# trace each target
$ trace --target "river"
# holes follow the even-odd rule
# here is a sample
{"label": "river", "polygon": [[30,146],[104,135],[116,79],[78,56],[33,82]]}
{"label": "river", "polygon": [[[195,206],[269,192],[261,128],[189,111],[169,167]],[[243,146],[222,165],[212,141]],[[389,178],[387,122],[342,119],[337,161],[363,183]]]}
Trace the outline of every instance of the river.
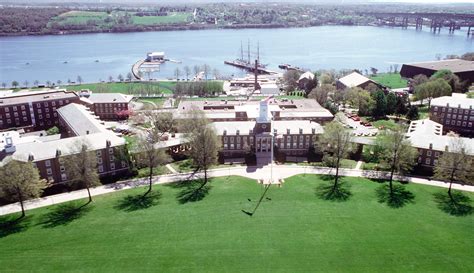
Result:
{"label": "river", "polygon": [[257,40],[259,42],[261,59],[271,69],[278,70],[278,64],[286,63],[314,70],[319,69],[367,69],[375,67],[382,71],[387,71],[390,65],[410,62],[434,60],[437,54],[461,54],[474,50],[474,38],[466,38],[466,30],[457,30],[454,35],[448,33],[448,29],[442,29],[440,34],[429,33],[429,28],[422,30],[360,26],[320,26],[322,27],[275,29],[226,29],[190,31],[82,34],[76,35],[0,37],[0,81],[9,84],[14,80],[23,83],[26,79],[31,85],[36,79],[42,83],[48,80],[52,82],[70,80],[75,81],[79,74],[86,82],[106,80],[112,75],[115,79],[120,74],[125,76],[136,61],[144,58],[148,51],[164,51],[167,58],[181,61],[180,64],[166,63],[153,76],[159,78],[171,77],[178,66],[182,70],[185,65],[192,66],[207,64],[219,71],[221,75],[238,75],[243,73],[237,69],[223,64],[224,60],[232,60],[239,57],[241,41],[246,46],[249,39],[252,49],[256,51]]}

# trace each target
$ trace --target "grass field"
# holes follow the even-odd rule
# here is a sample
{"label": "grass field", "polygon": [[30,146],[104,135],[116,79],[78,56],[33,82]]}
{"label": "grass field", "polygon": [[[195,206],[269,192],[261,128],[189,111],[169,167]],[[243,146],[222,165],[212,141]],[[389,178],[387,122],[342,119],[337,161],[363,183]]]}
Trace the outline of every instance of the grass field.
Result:
{"label": "grass field", "polygon": [[407,80],[402,79],[399,73],[386,73],[382,74],[379,74],[375,76],[369,77],[373,80],[385,86],[392,88],[402,88],[407,87]]}
{"label": "grass field", "polygon": [[59,22],[63,24],[85,24],[90,20],[94,20],[100,22],[100,24],[105,24],[104,21],[108,16],[109,15],[105,12],[89,11],[71,11],[64,13],[53,19],[55,21]]}
{"label": "grass field", "polygon": [[345,182],[351,184],[352,196],[346,202],[336,202],[319,199],[315,194],[315,188],[322,183],[330,183],[319,176],[303,175],[287,179],[281,188],[271,187],[252,218],[244,213],[254,209],[264,189],[254,181],[238,177],[213,179],[207,193],[203,192],[199,201],[187,202],[181,197],[189,190],[186,186],[171,185],[154,187],[160,193],[140,204],[134,201],[146,190],[142,188],[96,197],[94,202],[78,210],[83,201],[33,210],[15,231],[4,229],[0,241],[0,262],[2,271],[34,271],[53,272],[64,271],[101,272],[332,272],[474,272],[473,216],[458,217],[449,215],[438,208],[433,195],[444,190],[439,188],[410,184],[406,187],[415,197],[414,202],[396,210],[378,202],[375,191],[380,185],[365,179],[344,178]]}
{"label": "grass field", "polygon": [[419,119],[424,119],[429,117],[429,110],[427,105],[419,107],[418,106]]}
{"label": "grass field", "polygon": [[146,93],[146,85],[151,84],[155,86],[159,86],[160,91],[165,94],[169,94],[173,93],[173,89],[176,84],[175,82],[146,83],[128,82],[115,82],[113,83],[103,83],[81,84],[65,86],[67,90],[71,90],[78,91],[82,89],[89,89],[94,92],[117,93],[129,94],[130,87],[131,89],[132,87],[134,92],[138,92],[143,89],[143,93]]}
{"label": "grass field", "polygon": [[182,23],[183,23],[187,22],[188,18],[188,17],[192,15],[191,13],[177,12],[174,12],[170,13],[166,16],[132,16],[132,20],[134,24],[143,25],[165,24]]}

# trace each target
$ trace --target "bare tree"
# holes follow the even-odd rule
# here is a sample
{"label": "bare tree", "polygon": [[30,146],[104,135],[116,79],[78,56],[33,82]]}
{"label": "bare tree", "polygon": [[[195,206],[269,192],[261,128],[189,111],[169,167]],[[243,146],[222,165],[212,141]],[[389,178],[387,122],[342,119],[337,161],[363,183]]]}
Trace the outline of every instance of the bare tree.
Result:
{"label": "bare tree", "polygon": [[5,89],[7,85],[5,82],[1,82],[3,83],[1,84],[3,89]]}
{"label": "bare tree", "polygon": [[47,184],[45,180],[40,179],[38,171],[32,162],[21,162],[12,160],[7,164],[0,168],[0,195],[1,197],[11,201],[16,201],[20,202],[22,212],[21,217],[25,217],[24,201],[33,198],[39,197],[42,193]]}
{"label": "bare tree", "polygon": [[339,168],[340,168],[342,159],[346,158],[353,147],[351,142],[352,138],[350,132],[346,130],[338,121],[332,121],[325,126],[325,130],[316,143],[316,149],[324,152],[324,161],[329,162],[332,167],[336,168],[336,172],[335,177],[333,188],[333,192],[337,191],[338,187],[339,173]]}
{"label": "bare tree", "polygon": [[187,82],[189,79],[189,77],[191,73],[191,70],[189,66],[184,66],[184,71],[186,78]]}
{"label": "bare tree", "polygon": [[449,182],[448,194],[452,201],[454,201],[451,191],[453,182],[458,182],[466,184],[473,184],[474,178],[474,163],[472,158],[469,154],[472,148],[468,146],[463,138],[453,137],[449,145],[438,159],[435,165],[434,172],[434,178]]}
{"label": "bare tree", "polygon": [[77,81],[80,85],[81,83],[82,85],[83,79],[79,74],[77,77]]}
{"label": "bare tree", "polygon": [[201,68],[199,66],[195,65],[193,68],[193,69],[195,76],[199,76],[197,75],[201,72]]}
{"label": "bare tree", "polygon": [[206,64],[204,64],[202,68],[203,73],[206,81],[208,80],[208,77],[211,70],[210,66]]}
{"label": "bare tree", "polygon": [[379,156],[383,165],[386,165],[390,170],[389,186],[390,190],[390,196],[393,196],[393,178],[395,171],[401,174],[411,171],[413,168],[417,154],[415,149],[411,146],[410,141],[405,138],[405,127],[400,126],[392,130],[386,130],[381,132],[377,137],[375,142],[376,150],[382,152]]}
{"label": "bare tree", "polygon": [[27,80],[26,79],[23,83],[24,87],[28,88],[29,84],[29,81]]}
{"label": "bare tree", "polygon": [[131,82],[133,77],[132,73],[130,72],[128,72],[126,77],[127,79],[127,81]]}
{"label": "bare tree", "polygon": [[181,70],[178,68],[176,68],[174,72],[174,75],[177,81],[179,81],[179,79],[181,74]]}
{"label": "bare tree", "polygon": [[122,74],[119,74],[117,78],[120,82],[124,81],[124,78]]}
{"label": "bare tree", "polygon": [[57,84],[59,87],[62,83],[62,81],[61,80],[57,80]]}
{"label": "bare tree", "polygon": [[152,190],[152,181],[154,173],[154,169],[159,166],[168,162],[169,162],[169,155],[167,155],[164,149],[160,148],[160,144],[163,140],[163,136],[171,131],[175,125],[175,121],[172,114],[168,112],[161,113],[161,112],[150,111],[145,113],[145,117],[151,124],[151,129],[146,133],[140,136],[135,148],[137,155],[137,160],[140,165],[147,166],[149,169],[149,186],[147,191],[144,195],[149,194]]}
{"label": "bare tree", "polygon": [[97,169],[98,166],[97,161],[97,157],[95,151],[90,148],[90,144],[84,141],[80,142],[76,142],[71,149],[72,149],[73,154],[68,156],[64,159],[64,164],[69,183],[87,189],[89,199],[88,203],[92,202],[92,197],[90,192],[90,188],[96,186],[100,185],[99,174],[98,176]]}

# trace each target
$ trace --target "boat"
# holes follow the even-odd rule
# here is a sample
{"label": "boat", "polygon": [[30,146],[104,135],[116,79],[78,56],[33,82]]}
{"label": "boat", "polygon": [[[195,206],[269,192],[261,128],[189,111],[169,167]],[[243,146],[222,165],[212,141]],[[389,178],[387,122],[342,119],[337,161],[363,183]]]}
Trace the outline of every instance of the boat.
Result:
{"label": "boat", "polygon": [[62,63],[66,64],[69,62],[65,61]]}
{"label": "boat", "polygon": [[[232,61],[224,61],[224,64],[230,65],[243,69],[253,72],[254,72],[257,67],[258,73],[269,74],[271,73],[266,69],[267,65],[263,64],[260,61],[259,50],[259,44],[257,44],[257,51],[256,58],[255,60],[257,64],[252,60],[251,56],[250,45],[250,40],[248,43],[248,49],[246,53],[247,57],[245,60],[244,55],[243,45],[241,41],[240,57]],[[255,66],[256,64],[258,66],[256,67]]]}
{"label": "boat", "polygon": [[100,62],[98,61],[100,60],[95,60],[96,63]]}

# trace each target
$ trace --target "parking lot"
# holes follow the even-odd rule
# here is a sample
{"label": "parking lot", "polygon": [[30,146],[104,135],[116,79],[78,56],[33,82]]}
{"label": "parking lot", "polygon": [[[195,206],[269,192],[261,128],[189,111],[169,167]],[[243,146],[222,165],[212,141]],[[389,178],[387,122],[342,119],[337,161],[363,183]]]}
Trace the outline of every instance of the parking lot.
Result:
{"label": "parking lot", "polygon": [[363,125],[360,120],[357,120],[357,118],[350,118],[344,114],[342,113],[338,113],[337,115],[338,119],[345,127],[353,130],[353,135],[356,136],[376,136],[378,132],[378,129],[372,126],[373,125],[367,126]]}

